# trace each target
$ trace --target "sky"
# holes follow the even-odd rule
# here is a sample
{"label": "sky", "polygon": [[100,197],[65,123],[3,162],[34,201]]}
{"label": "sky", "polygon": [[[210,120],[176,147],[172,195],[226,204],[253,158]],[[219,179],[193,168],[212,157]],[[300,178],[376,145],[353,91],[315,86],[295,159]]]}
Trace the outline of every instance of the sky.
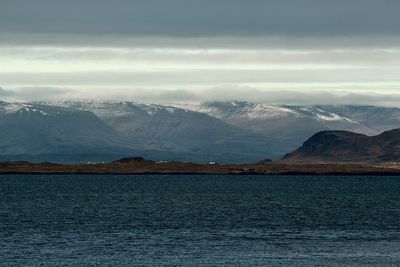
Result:
{"label": "sky", "polygon": [[0,0],[0,99],[25,101],[62,99],[96,99],[127,100],[141,102],[191,102],[217,100],[241,100],[270,103],[297,104],[370,104],[396,106],[400,104],[400,18],[400,1],[394,0],[165,0]]}

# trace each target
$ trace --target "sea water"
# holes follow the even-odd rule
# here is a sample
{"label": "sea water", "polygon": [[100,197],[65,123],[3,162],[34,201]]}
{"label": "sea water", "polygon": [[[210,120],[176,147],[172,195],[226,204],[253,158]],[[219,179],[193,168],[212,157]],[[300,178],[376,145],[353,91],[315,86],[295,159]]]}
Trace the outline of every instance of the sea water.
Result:
{"label": "sea water", "polygon": [[168,175],[0,175],[0,266],[155,266],[166,265],[177,266],[226,265],[249,266],[331,266],[400,265],[400,177],[292,176],[169,175]]}

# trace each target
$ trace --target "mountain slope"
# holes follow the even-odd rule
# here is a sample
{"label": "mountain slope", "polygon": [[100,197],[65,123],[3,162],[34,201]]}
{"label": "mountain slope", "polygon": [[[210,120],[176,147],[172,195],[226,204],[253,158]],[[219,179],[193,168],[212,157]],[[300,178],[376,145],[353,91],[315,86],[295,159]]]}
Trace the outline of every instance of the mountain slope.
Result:
{"label": "mountain slope", "polygon": [[[258,161],[267,158],[276,159],[297,148],[308,138],[317,132],[333,130],[343,130],[370,135],[376,135],[386,130],[400,127],[400,109],[365,106],[306,106],[268,105],[234,101],[230,102],[208,102],[200,104],[166,106],[151,104],[140,104],[132,102],[98,101],[60,101],[49,104],[69,109],[86,111],[96,115],[104,125],[115,132],[105,139],[117,138],[125,149],[134,149],[134,153],[129,156],[142,156],[155,160],[175,160],[201,162],[213,161],[239,163]],[[114,144],[108,147],[122,147]]]}
{"label": "mountain slope", "polygon": [[396,128],[400,128],[400,109],[398,108],[387,107],[367,106],[354,106],[349,105],[345,106],[316,106],[328,111],[348,118],[361,124],[371,130],[365,134],[372,135],[376,135],[385,131]]}
{"label": "mountain slope", "polygon": [[388,130],[400,127],[400,109],[396,108],[391,108],[368,106],[325,106],[321,105],[309,106],[269,105],[246,102],[232,101],[234,102],[207,102],[199,104],[183,104],[179,106],[192,110],[205,113],[218,118],[235,126],[248,129],[260,134],[278,139],[283,141],[294,149],[301,145],[305,140],[315,133],[324,130],[343,130],[370,135],[376,135]]}
{"label": "mountain slope", "polygon": [[343,131],[323,131],[314,135],[304,143],[301,147],[285,156],[281,161],[293,163],[310,163],[333,162],[341,163],[347,162],[356,163],[391,162],[400,161],[400,128],[395,130],[387,131],[379,135],[370,137],[365,135]]}
{"label": "mountain slope", "polygon": [[208,114],[238,127],[249,129],[253,132],[281,140],[287,145],[289,151],[298,147],[306,139],[313,134],[322,130],[337,129],[343,129],[361,132],[369,132],[368,128],[352,120],[324,110],[310,106],[284,106],[259,104],[248,102],[242,102],[235,101],[231,102],[208,102],[197,105],[186,105],[187,108]]}
{"label": "mountain slope", "polygon": [[131,148],[126,139],[111,127],[104,123],[92,113],[84,111],[44,105],[34,104],[12,103],[0,102],[0,160],[19,160],[65,162],[75,162],[89,160],[108,160],[117,158],[123,155],[129,155],[134,152]]}
{"label": "mountain slope", "polygon": [[93,112],[107,124],[115,129],[125,137],[142,145],[142,149],[160,149],[169,151],[176,155],[175,159],[199,162],[211,161],[230,162],[252,162],[260,160],[266,157],[277,158],[284,154],[288,149],[283,142],[276,139],[261,135],[246,129],[238,127],[206,114],[169,106],[165,106],[149,104],[139,104],[131,102],[116,102],[108,101],[104,102],[92,101],[67,101],[65,102],[52,103],[61,106]]}

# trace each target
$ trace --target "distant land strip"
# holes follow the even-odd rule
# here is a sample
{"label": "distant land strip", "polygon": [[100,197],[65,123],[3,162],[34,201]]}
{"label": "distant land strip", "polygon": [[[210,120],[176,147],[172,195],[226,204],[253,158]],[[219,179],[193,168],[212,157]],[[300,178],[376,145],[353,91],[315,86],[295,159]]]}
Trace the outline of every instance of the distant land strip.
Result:
{"label": "distant land strip", "polygon": [[330,163],[306,164],[291,164],[275,162],[247,164],[219,164],[213,162],[209,164],[198,164],[187,162],[157,162],[140,158],[125,158],[120,160],[108,163],[65,164],[43,163],[33,163],[22,161],[0,163],[0,174],[133,174],[146,174],[150,175],[154,174],[185,175],[217,175],[221,174],[228,175],[351,175],[366,176],[370,175],[385,176],[400,176],[400,168],[396,163],[376,164],[334,164]]}

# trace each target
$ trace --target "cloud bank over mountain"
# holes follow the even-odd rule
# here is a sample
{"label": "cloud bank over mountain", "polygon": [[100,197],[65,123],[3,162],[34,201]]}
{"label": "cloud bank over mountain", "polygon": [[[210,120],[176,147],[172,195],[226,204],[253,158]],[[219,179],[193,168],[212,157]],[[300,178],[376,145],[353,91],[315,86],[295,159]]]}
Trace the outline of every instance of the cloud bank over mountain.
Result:
{"label": "cloud bank over mountain", "polygon": [[92,88],[89,90],[77,90],[69,88],[24,87],[12,89],[0,89],[0,95],[4,100],[25,102],[36,101],[75,100],[85,99],[90,100],[109,100],[124,101],[128,100],[143,103],[174,104],[187,103],[195,103],[211,101],[245,101],[268,104],[309,105],[371,105],[393,107],[397,106],[400,102],[400,94],[394,90],[386,93],[382,93],[371,91],[358,92],[340,91],[329,92],[317,89],[309,91],[289,90],[275,89],[277,90],[262,90],[249,87],[227,86],[205,89],[178,89],[174,90],[156,89],[126,90],[117,91],[106,88]]}

